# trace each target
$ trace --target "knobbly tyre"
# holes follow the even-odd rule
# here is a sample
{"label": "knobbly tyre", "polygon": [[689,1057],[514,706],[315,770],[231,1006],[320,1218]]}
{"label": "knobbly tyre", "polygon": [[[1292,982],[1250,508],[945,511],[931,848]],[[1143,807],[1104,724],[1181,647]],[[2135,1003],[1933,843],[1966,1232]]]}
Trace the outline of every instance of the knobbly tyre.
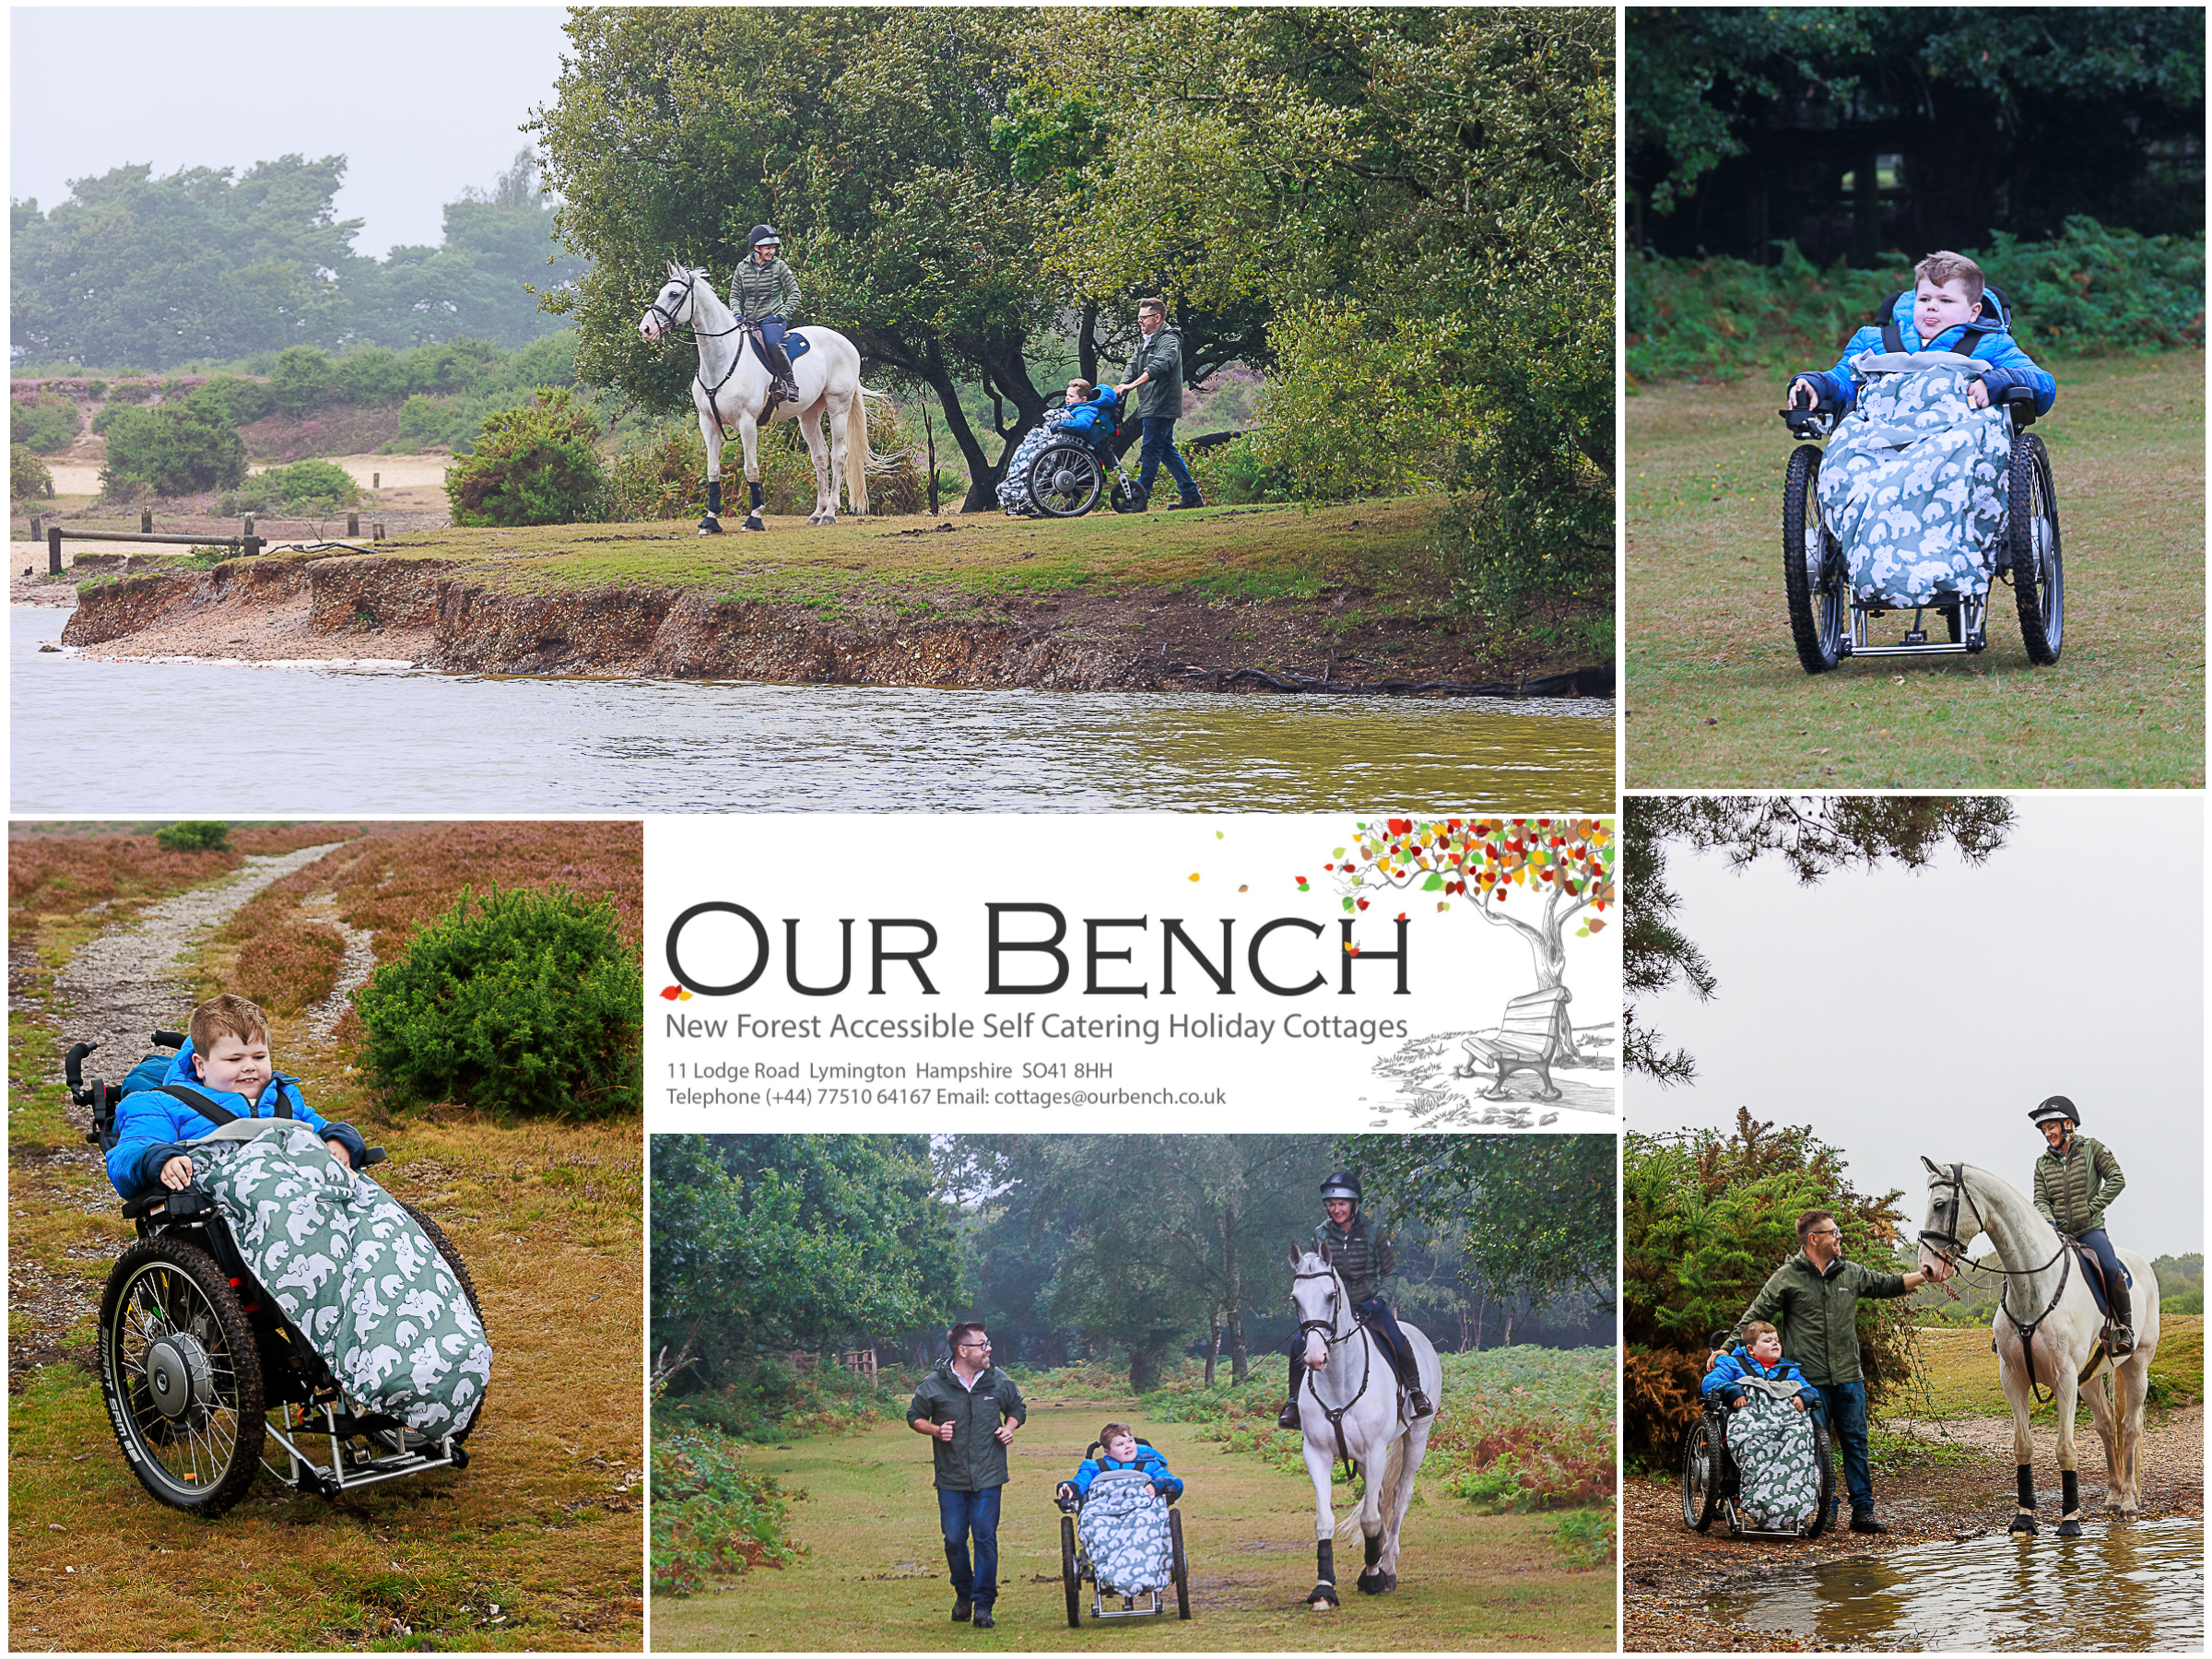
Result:
{"label": "knobbly tyre", "polygon": [[[212,1517],[234,1506],[264,1468],[286,1486],[330,1499],[365,1485],[470,1464],[465,1442],[482,1420],[481,1397],[465,1426],[433,1439],[387,1416],[357,1409],[314,1347],[248,1269],[211,1193],[195,1182],[177,1191],[158,1185],[123,1202],[138,1237],[112,1268],[101,1302],[98,1335],[103,1395],[114,1431],[132,1471],[153,1497],[172,1507]],[[117,1087],[83,1077],[83,1062],[99,1045],[78,1042],[65,1054],[65,1076],[73,1101],[91,1113],[87,1141],[104,1154],[116,1144],[115,1109],[122,1097],[154,1087],[185,1040],[181,1032],[155,1031],[149,1054]],[[480,1319],[482,1306],[458,1252],[429,1216],[401,1204],[437,1251]],[[282,1469],[264,1456],[270,1439],[286,1453]],[[363,1168],[384,1160],[382,1147],[369,1147]],[[310,1451],[326,1441],[327,1463]]]}

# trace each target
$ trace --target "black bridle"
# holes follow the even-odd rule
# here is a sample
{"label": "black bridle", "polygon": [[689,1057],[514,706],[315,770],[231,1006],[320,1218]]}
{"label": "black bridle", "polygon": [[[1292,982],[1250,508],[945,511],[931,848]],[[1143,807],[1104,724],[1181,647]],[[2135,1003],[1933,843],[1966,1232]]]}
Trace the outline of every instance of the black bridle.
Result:
{"label": "black bridle", "polygon": [[[683,296],[673,311],[662,304],[658,296],[646,309],[648,314],[658,314],[664,318],[671,334],[684,326],[677,313],[688,308],[693,309],[694,291],[700,272],[687,268],[683,285]],[[744,357],[743,340],[726,373],[712,386],[706,385],[701,375],[695,373],[694,383],[704,394],[717,429],[726,438],[726,423],[720,415],[716,396],[734,376]],[[724,337],[744,328],[744,319],[740,316],[728,330],[700,331],[694,321],[690,324],[693,345],[700,340]]]}
{"label": "black bridle", "polygon": [[[1332,1265],[1321,1273],[1293,1273],[1294,1282],[1324,1278],[1333,1281],[1328,1318],[1302,1320],[1298,1328],[1302,1358],[1303,1340],[1311,1334],[1320,1334],[1324,1343],[1324,1369],[1328,1351],[1335,1343],[1365,1331],[1365,1324],[1355,1312],[1353,1329],[1340,1333],[1335,1326],[1345,1292],[1341,1277]],[[1374,1337],[1362,1349],[1363,1365],[1359,1385],[1344,1404],[1332,1409],[1318,1393],[1318,1371],[1308,1367],[1304,1384],[1335,1433],[1338,1454],[1344,1465],[1347,1482],[1356,1473],[1342,1427],[1343,1418],[1364,1394],[1371,1377]]]}
{"label": "black bridle", "polygon": [[[2001,1265],[1994,1269],[1966,1258],[1964,1242],[1958,1236],[1961,1207],[1972,1214],[1979,1233],[1990,1233],[1963,1178],[1963,1163],[1954,1163],[1936,1174],[1928,1184],[1932,1194],[1939,1188],[1950,1188],[1950,1197],[1934,1202],[1929,1218],[1933,1226],[1917,1234],[1918,1241],[1956,1271],[1968,1268],[2002,1278],[1999,1310],[2018,1335],[2032,1396],[2039,1405],[2046,1401],[2035,1377],[2032,1355],[2033,1335],[2059,1304],[2070,1277],[2074,1243],[2065,1232],[2058,1232],[2059,1247],[2053,1257],[2033,1269],[2015,1270]],[[2032,1320],[2023,1323],[2009,1308],[2009,1280],[2013,1277],[2032,1277],[2055,1263],[2061,1265],[2061,1277],[2050,1301]]]}

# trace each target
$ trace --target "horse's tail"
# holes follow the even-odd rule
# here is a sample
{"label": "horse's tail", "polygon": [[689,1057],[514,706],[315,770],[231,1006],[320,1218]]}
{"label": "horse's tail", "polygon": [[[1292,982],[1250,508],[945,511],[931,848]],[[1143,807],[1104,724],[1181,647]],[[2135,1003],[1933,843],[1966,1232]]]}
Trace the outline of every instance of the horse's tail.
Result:
{"label": "horse's tail", "polygon": [[868,432],[867,398],[886,395],[858,385],[848,413],[846,441],[846,480],[854,515],[865,517],[869,511],[867,471],[872,459]]}
{"label": "horse's tail", "polygon": [[[1386,1517],[1392,1513],[1397,1488],[1405,1465],[1406,1435],[1402,1432],[1393,1438],[1388,1446],[1379,1485],[1372,1479],[1373,1473],[1363,1461],[1360,1471],[1369,1477],[1370,1494],[1376,1500],[1379,1513]],[[1366,1507],[1363,1503],[1351,1507],[1338,1524],[1335,1536],[1347,1542],[1360,1533],[1359,1519]]]}

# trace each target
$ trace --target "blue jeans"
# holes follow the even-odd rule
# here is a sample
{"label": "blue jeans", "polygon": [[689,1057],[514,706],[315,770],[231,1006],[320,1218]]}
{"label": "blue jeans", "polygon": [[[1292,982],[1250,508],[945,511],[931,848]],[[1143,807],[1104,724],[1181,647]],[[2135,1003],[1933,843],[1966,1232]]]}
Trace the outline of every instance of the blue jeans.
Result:
{"label": "blue jeans", "polygon": [[[995,1602],[997,1560],[996,1535],[1003,1488],[967,1491],[937,1488],[946,1554],[955,1595],[971,1599],[977,1610],[988,1610]],[[968,1545],[971,1534],[973,1539],[972,1567]]]}
{"label": "blue jeans", "polygon": [[[1865,1385],[1862,1382],[1817,1385],[1831,1436],[1842,1458],[1846,1485],[1854,1514],[1871,1512],[1874,1506],[1868,1450]],[[1840,1500],[1831,1493],[1828,1512],[1831,1522],[1839,1512]]]}
{"label": "blue jeans", "polygon": [[2103,1267],[2108,1286],[2126,1286],[2129,1280],[2103,1229],[2094,1229],[2078,1235],[2079,1241],[2090,1247]]}
{"label": "blue jeans", "polygon": [[1197,495],[1197,488],[1182,459],[1171,442],[1174,417],[1141,417],[1142,446],[1140,453],[1139,486],[1148,496],[1159,466],[1163,463],[1185,497]]}

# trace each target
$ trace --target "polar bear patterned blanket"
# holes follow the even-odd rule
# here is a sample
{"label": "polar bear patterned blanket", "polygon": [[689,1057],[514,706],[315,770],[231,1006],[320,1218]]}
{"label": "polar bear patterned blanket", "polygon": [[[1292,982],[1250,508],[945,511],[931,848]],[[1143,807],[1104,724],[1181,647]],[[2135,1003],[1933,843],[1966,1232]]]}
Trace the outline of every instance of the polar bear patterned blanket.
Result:
{"label": "polar bear patterned blanket", "polygon": [[1738,1508],[1744,1522],[1758,1529],[1785,1530],[1801,1526],[1809,1519],[1819,1500],[1820,1481],[1814,1426],[1809,1412],[1799,1410],[1788,1396],[1797,1394],[1795,1385],[1780,1386],[1747,1378],[1746,1405],[1729,1414],[1727,1427],[1728,1448],[1739,1474]]}
{"label": "polar bear patterned blanket", "polygon": [[1853,597],[1896,606],[1936,605],[1986,593],[2006,513],[2011,443],[2009,419],[2002,408],[1975,409],[1968,391],[1981,365],[1954,352],[1863,355],[1853,362],[1863,382],[1854,411],[1841,421],[1823,457],[1818,480],[1822,520],[1845,548]]}
{"label": "polar bear patterned blanket", "polygon": [[1101,1593],[1133,1595],[1167,1588],[1171,1582],[1171,1553],[1164,1501],[1153,1491],[1149,1478],[1142,1470],[1105,1470],[1095,1477],[1085,1497],[1078,1523],[1079,1535]]}
{"label": "polar bear patterned blanket", "polygon": [[212,1193],[244,1259],[264,1288],[325,1359],[346,1393],[363,1408],[389,1416],[431,1438],[468,1426],[488,1377],[492,1353],[483,1324],[458,1281],[422,1230],[375,1181],[345,1168],[305,1124],[272,1122],[247,1139],[215,1136],[192,1146],[196,1180]]}

